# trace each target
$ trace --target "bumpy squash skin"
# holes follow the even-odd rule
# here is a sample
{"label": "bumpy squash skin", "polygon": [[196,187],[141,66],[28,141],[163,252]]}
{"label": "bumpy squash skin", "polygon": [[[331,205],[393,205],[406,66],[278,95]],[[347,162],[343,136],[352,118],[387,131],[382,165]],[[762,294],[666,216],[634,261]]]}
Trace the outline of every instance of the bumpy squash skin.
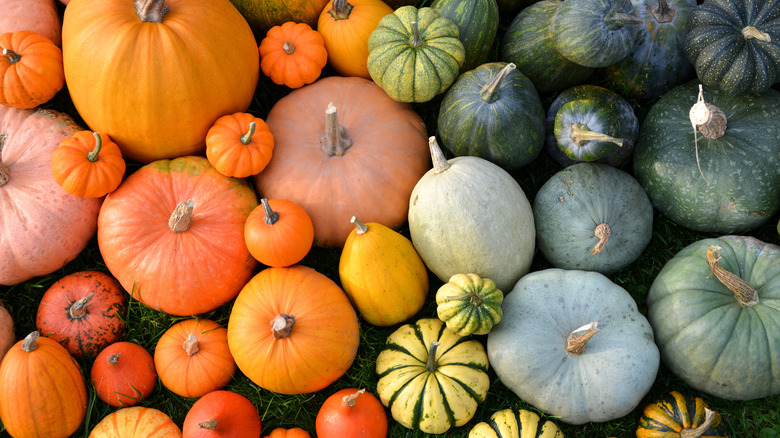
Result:
{"label": "bumpy squash skin", "polygon": [[[677,391],[671,391],[655,402],[645,406],[636,433],[637,438],[678,438],[682,429],[696,429],[705,423],[705,409],[709,407],[701,397],[688,397]],[[702,434],[700,438],[728,437],[720,415],[714,411],[714,416],[707,430]]]}
{"label": "bumpy squash skin", "polygon": [[456,274],[446,283],[439,288],[436,294],[437,312],[438,318],[446,323],[448,329],[461,336],[468,336],[473,334],[482,335],[489,333],[493,326],[501,321],[502,313],[501,304],[503,300],[503,292],[495,287],[495,283],[487,278],[482,278],[475,274]]}
{"label": "bumpy squash skin", "polygon": [[465,72],[480,66],[488,60],[498,28],[499,12],[496,0],[435,0],[431,5],[440,15],[453,21],[459,29],[459,39],[463,44],[465,52],[465,59],[460,71]]}
{"label": "bumpy squash skin", "polygon": [[489,421],[479,423],[473,427],[469,433],[468,438],[563,438],[563,434],[555,423],[551,421],[543,421],[536,413],[523,409],[505,409],[492,414]]}

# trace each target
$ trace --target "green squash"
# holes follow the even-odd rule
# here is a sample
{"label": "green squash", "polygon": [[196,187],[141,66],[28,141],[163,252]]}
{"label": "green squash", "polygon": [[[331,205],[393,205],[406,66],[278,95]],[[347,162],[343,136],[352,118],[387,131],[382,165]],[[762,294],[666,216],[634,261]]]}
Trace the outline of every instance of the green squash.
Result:
{"label": "green squash", "polygon": [[580,65],[569,60],[559,53],[555,47],[550,21],[554,13],[563,2],[562,0],[543,0],[525,8],[513,19],[502,39],[500,49],[500,60],[515,64],[520,72],[526,76],[533,82],[539,93],[546,94],[557,92],[585,82],[590,76],[594,69]]}
{"label": "green squash", "polygon": [[474,334],[483,335],[489,333],[493,326],[501,320],[502,314],[501,304],[503,300],[503,292],[497,288],[494,282],[487,278],[483,278],[475,274],[456,274],[450,278],[448,282],[441,286],[436,293],[437,313],[438,318],[446,323],[447,328],[461,336],[468,336]]}
{"label": "green squash", "polygon": [[271,27],[290,21],[309,24],[312,28],[316,28],[317,21],[322,10],[329,0],[230,0],[246,20],[252,29],[259,44],[266,33]]}
{"label": "green squash", "polygon": [[555,423],[551,421],[542,421],[539,416],[535,413],[525,409],[506,409],[493,413],[488,422],[481,422],[474,426],[469,433],[468,438],[563,438],[563,434]]}
{"label": "green squash", "polygon": [[677,391],[671,391],[656,402],[646,405],[639,420],[639,425],[636,432],[636,438],[684,437],[682,436],[709,438],[728,437],[720,415],[716,412],[710,410],[706,402],[701,397],[688,397]]}
{"label": "green squash", "polygon": [[516,170],[530,163],[538,157],[544,146],[545,115],[540,98],[531,81],[516,70],[514,64],[498,63],[487,63],[462,74],[445,94],[440,107],[438,119],[438,132],[444,147],[457,156],[469,155],[481,157],[509,170]]}
{"label": "green squash", "polygon": [[729,235],[718,238],[710,238],[697,241],[684,248],[665,264],[653,282],[647,296],[648,316],[665,364],[669,370],[684,380],[687,385],[699,391],[729,400],[749,400],[780,394],[780,376],[776,370],[780,359],[780,320],[777,316],[780,311],[780,247],[750,237]]}
{"label": "green squash", "polygon": [[759,96],[729,96],[724,92],[708,88],[703,89],[703,100],[722,111],[712,110],[713,118],[709,123],[700,125],[695,136],[689,116],[700,92],[698,83],[694,81],[674,88],[653,105],[642,124],[634,156],[634,175],[647,192],[654,207],[682,227],[701,232],[724,234],[755,229],[767,222],[780,208],[780,97],[780,93],[772,88]]}
{"label": "green squash", "polygon": [[496,0],[435,0],[430,7],[438,12],[441,16],[452,20],[457,26],[459,30],[459,39],[463,44],[465,52],[465,59],[460,72],[471,70],[486,62],[491,52],[494,40],[498,31],[499,12]]}
{"label": "green squash", "polygon": [[368,41],[369,54],[367,64],[371,78],[394,100],[402,102],[427,102],[446,90],[454,82],[465,59],[465,52],[462,42],[458,39],[459,33],[457,25],[449,19],[442,17],[433,9],[429,7],[417,8],[413,6],[404,6],[387,15],[381,19],[377,27],[370,35]]}
{"label": "green squash", "polygon": [[692,11],[687,22],[687,35],[684,45],[685,54],[694,66],[699,80],[708,88],[716,88],[732,96],[748,93],[761,94],[780,79],[780,0],[707,0]]}

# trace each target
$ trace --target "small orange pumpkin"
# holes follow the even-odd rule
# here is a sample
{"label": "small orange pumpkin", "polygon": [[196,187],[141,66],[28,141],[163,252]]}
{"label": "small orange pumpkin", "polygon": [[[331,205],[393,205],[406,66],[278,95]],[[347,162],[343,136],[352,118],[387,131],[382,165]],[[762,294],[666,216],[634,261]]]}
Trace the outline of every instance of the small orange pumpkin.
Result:
{"label": "small orange pumpkin", "polygon": [[76,196],[91,197],[100,197],[114,191],[119,186],[125,173],[126,165],[119,148],[107,135],[89,131],[79,131],[61,142],[52,155],[52,171],[55,181],[68,193]]}
{"label": "small orange pumpkin", "polygon": [[143,437],[148,438],[179,438],[183,436],[181,430],[167,414],[157,409],[138,406],[132,406],[119,409],[103,418],[91,431],[89,438]]}
{"label": "small orange pumpkin", "polygon": [[260,436],[261,428],[261,420],[257,409],[251,401],[244,396],[235,392],[223,390],[216,390],[206,394],[196,401],[188,411],[182,427],[183,435],[189,438],[226,438],[249,437],[256,438]]}
{"label": "small orange pumpkin", "polygon": [[307,255],[313,244],[314,229],[311,219],[303,208],[290,201],[279,199],[270,200],[263,198],[260,206],[256,207],[248,217],[245,226],[244,233],[246,244],[251,254],[261,263],[268,266],[277,267],[289,266],[299,262]]}
{"label": "small orange pumpkin", "polygon": [[273,137],[267,125],[263,120],[248,113],[241,112],[223,116],[216,120],[208,132],[206,138],[206,153],[208,161],[222,174],[230,177],[243,178],[256,174],[263,170],[270,161],[272,156],[274,144]]}
{"label": "small orange pumpkin", "polygon": [[262,72],[275,83],[295,89],[314,82],[319,78],[321,71],[327,63],[328,55],[322,35],[305,23],[286,22],[280,26],[275,26],[268,30],[266,36],[260,43],[259,50]]}
{"label": "small orange pumpkin", "polygon": [[316,432],[318,438],[386,438],[388,430],[388,421],[384,407],[378,398],[364,389],[348,388],[336,392],[326,399],[320,408],[316,418]]}
{"label": "small orange pumpkin", "polygon": [[304,430],[300,428],[296,427],[291,429],[279,428],[274,429],[266,438],[311,438],[310,434]]}
{"label": "small orange pumpkin", "polygon": [[24,30],[0,34],[0,104],[22,109],[28,109],[33,108],[50,100],[64,86],[64,76],[62,50],[48,38],[32,31]]}
{"label": "small orange pumpkin", "polygon": [[121,341],[113,343],[101,351],[95,359],[90,372],[91,381],[99,398],[111,406],[132,406],[149,396],[154,388],[157,378],[152,356],[144,347],[132,342]]}

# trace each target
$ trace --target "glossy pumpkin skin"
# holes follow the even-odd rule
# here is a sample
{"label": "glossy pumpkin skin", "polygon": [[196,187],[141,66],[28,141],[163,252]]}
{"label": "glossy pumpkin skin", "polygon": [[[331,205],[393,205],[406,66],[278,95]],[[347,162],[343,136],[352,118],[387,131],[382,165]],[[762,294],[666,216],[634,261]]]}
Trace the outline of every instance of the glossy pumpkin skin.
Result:
{"label": "glossy pumpkin skin", "polygon": [[468,438],[563,438],[563,434],[555,423],[549,420],[544,421],[535,413],[531,411],[523,409],[505,409],[492,414],[489,421],[479,423],[472,428],[469,433]]}
{"label": "glossy pumpkin skin", "polygon": [[257,409],[249,399],[242,395],[235,392],[224,390],[217,390],[205,394],[194,403],[187,413],[182,428],[183,435],[192,438],[237,438],[246,437],[259,438],[261,430],[261,419]]}
{"label": "glossy pumpkin skin", "polygon": [[346,388],[336,392],[327,398],[320,407],[315,421],[317,438],[385,438],[388,433],[388,422],[384,407],[377,397],[363,389],[351,388]]}
{"label": "glossy pumpkin skin", "polygon": [[13,318],[5,307],[1,301],[0,304],[0,362],[5,354],[16,342],[16,338]]}
{"label": "glossy pumpkin skin", "polygon": [[273,26],[281,25],[287,22],[305,23],[312,28],[316,27],[318,17],[329,0],[295,0],[291,1],[275,0],[271,1],[265,0],[230,0],[249,24],[258,40]]}
{"label": "glossy pumpkin skin", "polygon": [[[689,386],[697,390],[730,400],[751,400],[780,393],[780,382],[772,369],[778,359],[778,353],[772,346],[777,343],[777,333],[771,321],[766,320],[764,315],[777,310],[777,298],[780,293],[780,247],[762,242],[750,237],[724,236],[719,238],[702,239],[687,246],[666,263],[650,287],[647,299],[648,313],[665,365],[676,375],[684,379]],[[736,275],[758,291],[758,303],[743,307],[732,292],[712,272],[707,262],[707,251],[712,245],[721,247],[720,265],[727,271]]]}
{"label": "glossy pumpkin skin", "polygon": [[[228,321],[228,345],[239,368],[249,379],[262,388],[282,394],[302,394],[321,390],[343,375],[351,365],[357,353],[359,338],[357,315],[342,289],[325,275],[301,264],[284,268],[266,268],[249,281],[236,298]],[[275,328],[268,329],[272,322]]]}
{"label": "glossy pumpkin skin", "polygon": [[295,89],[314,82],[320,77],[321,71],[327,63],[328,55],[322,35],[304,23],[287,22],[279,26],[272,27],[260,43],[259,50],[262,72],[275,83]]}
{"label": "glossy pumpkin skin", "polygon": [[[688,397],[677,391],[671,391],[655,402],[646,405],[639,420],[639,425],[636,432],[636,438],[680,438],[682,429],[697,429],[705,424],[705,411],[708,407],[707,403],[700,397]],[[708,427],[699,437],[704,438],[728,437],[720,415],[716,411]]]}
{"label": "glossy pumpkin skin", "polygon": [[310,434],[304,430],[300,428],[294,428],[288,429],[280,428],[276,428],[265,438],[311,438]]}
{"label": "glossy pumpkin skin", "polygon": [[3,3],[3,13],[0,17],[0,34],[24,30],[28,30],[33,31],[48,38],[57,46],[61,46],[61,21],[55,0],[5,0]]}
{"label": "glossy pumpkin skin", "polygon": [[56,182],[60,185],[69,193],[76,196],[101,197],[115,190],[122,181],[126,169],[126,165],[119,148],[107,135],[86,130],[76,132],[70,137],[62,141],[52,155],[52,173]]}
{"label": "glossy pumpkin skin", "polygon": [[482,278],[475,274],[456,274],[450,278],[448,282],[441,286],[436,292],[437,314],[438,318],[446,323],[448,329],[461,336],[467,336],[473,334],[483,335],[488,333],[494,325],[501,321],[502,313],[501,304],[503,300],[503,292],[495,287],[495,283],[487,278]]}
{"label": "glossy pumpkin skin", "polygon": [[133,438],[182,438],[182,431],[170,417],[162,411],[152,408],[137,406],[122,408],[111,413],[102,419],[90,432],[89,438],[110,438],[114,437]]}
{"label": "glossy pumpkin skin", "polygon": [[[780,0],[717,0],[698,5],[691,13],[687,25],[687,34],[684,44],[685,54],[695,68],[698,79],[708,88],[718,89],[731,96],[746,94],[762,94],[780,79],[780,56],[778,52],[780,41],[780,30],[778,26],[780,19]],[[748,35],[742,33],[748,26],[758,31]]]}
{"label": "glossy pumpkin skin", "polygon": [[239,178],[244,178],[258,173],[263,170],[271,160],[274,145],[273,136],[263,120],[248,113],[236,113],[223,116],[216,120],[206,135],[206,156],[212,166],[224,175]]}
{"label": "glossy pumpkin skin", "polygon": [[21,110],[0,105],[0,140],[3,144],[0,159],[0,180],[8,175],[8,180],[0,186],[0,202],[5,231],[0,236],[0,285],[12,285],[21,283],[37,276],[54,272],[76,257],[86,246],[95,233],[98,213],[101,203],[100,199],[77,197],[66,193],[55,181],[51,173],[51,155],[60,142],[80,129],[68,115],[51,110]]}
{"label": "glossy pumpkin skin", "polygon": [[539,249],[553,266],[560,268],[596,271],[606,275],[614,273],[638,259],[651,240],[653,225],[653,208],[642,186],[626,172],[608,165],[595,163],[581,163],[566,168],[556,173],[539,189],[534,200],[533,209]]}
{"label": "glossy pumpkin skin", "polygon": [[92,364],[90,374],[90,378],[95,391],[100,399],[111,406],[117,407],[124,406],[132,406],[148,397],[152,392],[157,381],[157,376],[152,355],[142,346],[133,342],[119,341],[108,346],[99,353]]}
{"label": "glossy pumpkin skin", "polygon": [[[191,156],[153,162],[137,170],[106,198],[101,209],[98,228],[98,245],[107,267],[128,293],[153,309],[180,316],[200,314],[214,309],[232,299],[250,277],[257,263],[246,247],[243,234],[246,218],[257,205],[257,198],[246,181],[224,176],[211,166],[205,157]],[[191,199],[193,203],[191,223],[185,231],[176,232],[168,224],[177,205]]]}
{"label": "glossy pumpkin skin", "polygon": [[[458,427],[468,422],[474,415],[479,404],[485,400],[490,384],[488,373],[488,360],[483,346],[479,341],[457,335],[447,329],[443,322],[435,318],[424,318],[413,323],[401,326],[388,337],[385,347],[376,358],[376,371],[378,375],[377,392],[383,405],[389,408],[393,418],[405,427],[431,434],[441,434],[453,427]],[[431,357],[431,349],[434,342],[438,344]]]}
{"label": "glossy pumpkin skin", "polygon": [[282,199],[267,199],[263,198],[260,205],[255,208],[247,218],[244,230],[244,236],[247,247],[254,258],[266,266],[279,267],[289,266],[299,262],[308,254],[313,244],[314,232],[312,220],[303,208],[293,202]]}
{"label": "glossy pumpkin skin", "polygon": [[48,38],[28,30],[0,34],[0,100],[0,104],[22,109],[31,109],[49,101],[64,86],[64,75],[62,65],[62,51]]}
{"label": "glossy pumpkin skin", "polygon": [[[438,131],[442,145],[456,156],[468,155],[481,157],[509,170],[516,170],[532,162],[543,151],[544,137],[544,109],[532,81],[507,63],[487,63],[462,74],[444,96],[439,110],[438,121]],[[508,73],[500,78],[503,70],[509,68]]]}
{"label": "glossy pumpkin skin", "polygon": [[465,58],[460,70],[461,73],[471,70],[487,62],[497,33],[499,18],[499,10],[496,0],[436,0],[429,6],[442,16],[451,20],[457,25],[459,31],[458,37],[464,47],[465,53]]}
{"label": "glossy pumpkin skin", "polygon": [[760,96],[731,97],[720,91],[705,87],[703,91],[704,100],[721,109],[728,116],[725,134],[718,139],[708,139],[698,132],[698,166],[694,134],[689,117],[690,108],[696,103],[698,83],[694,81],[672,89],[654,104],[643,121],[634,156],[634,175],[646,191],[655,209],[673,219],[676,224],[695,231],[723,234],[754,229],[767,222],[780,208],[780,165],[777,152],[780,148],[780,126],[773,121],[780,115],[780,93],[772,89]]}
{"label": "glossy pumpkin skin", "polygon": [[228,0],[163,0],[169,10],[159,22],[143,22],[132,1],[109,0],[96,3],[88,0],[75,0],[68,4],[63,19],[63,61],[68,90],[78,112],[93,131],[108,134],[120,147],[126,159],[147,163],[155,160],[204,153],[206,132],[219,116],[246,111],[253,98],[259,74],[259,57],[256,41],[246,21]]}
{"label": "glossy pumpkin skin", "polygon": [[[383,18],[368,39],[368,68],[371,78],[393,99],[400,102],[427,102],[446,90],[456,79],[465,60],[465,50],[459,38],[459,31],[457,25],[449,19],[442,17],[434,9],[427,7],[404,6]],[[419,36],[415,32],[412,22],[416,22]]]}

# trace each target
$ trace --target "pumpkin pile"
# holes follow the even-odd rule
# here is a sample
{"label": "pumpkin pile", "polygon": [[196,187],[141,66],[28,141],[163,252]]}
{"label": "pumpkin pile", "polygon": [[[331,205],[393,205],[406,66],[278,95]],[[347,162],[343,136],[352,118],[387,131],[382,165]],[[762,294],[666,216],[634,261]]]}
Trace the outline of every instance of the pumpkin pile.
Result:
{"label": "pumpkin pile", "polygon": [[780,10],[778,0],[1,0],[0,32],[0,432],[18,438],[90,436],[332,438],[440,437],[497,438],[614,436],[618,430],[639,438],[768,436],[780,426],[759,410],[780,398],[780,326]]}

